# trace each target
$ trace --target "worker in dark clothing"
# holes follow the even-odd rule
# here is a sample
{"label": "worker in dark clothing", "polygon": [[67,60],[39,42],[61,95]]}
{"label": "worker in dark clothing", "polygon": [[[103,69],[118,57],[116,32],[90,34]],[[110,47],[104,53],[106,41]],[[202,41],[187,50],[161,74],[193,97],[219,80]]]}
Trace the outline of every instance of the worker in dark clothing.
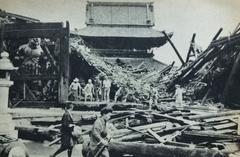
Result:
{"label": "worker in dark clothing", "polygon": [[[107,148],[108,144],[110,138],[109,131],[107,127],[107,122],[110,118],[110,114],[112,113],[112,109],[110,107],[106,107],[101,110],[101,117],[100,117],[95,121],[91,131],[90,137],[89,150],[88,155],[86,156],[91,157],[96,156],[97,152],[98,154],[100,150],[101,151],[98,157],[109,157],[108,146]],[[101,149],[102,148],[104,149]]]}
{"label": "worker in dark clothing", "polygon": [[73,146],[73,138],[72,134],[73,128],[73,120],[72,116],[70,112],[73,108],[73,104],[69,105],[65,108],[65,112],[62,117],[61,134],[61,145],[59,149],[52,155],[49,157],[54,157],[59,154],[66,150],[68,150],[68,157],[71,157]]}

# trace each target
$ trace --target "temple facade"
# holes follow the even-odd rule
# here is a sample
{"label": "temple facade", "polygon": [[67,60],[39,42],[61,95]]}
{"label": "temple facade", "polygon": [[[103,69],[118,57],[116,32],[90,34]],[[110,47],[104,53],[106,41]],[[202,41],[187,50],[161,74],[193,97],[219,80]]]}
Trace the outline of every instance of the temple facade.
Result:
{"label": "temple facade", "polygon": [[[159,47],[165,44],[167,40],[163,33],[152,28],[154,25],[154,8],[152,2],[122,1],[115,2],[91,1],[93,0],[87,2],[86,9],[86,28],[80,29],[79,34],[83,39],[87,45],[87,46],[91,48],[91,52],[97,53],[105,60],[112,62],[120,61],[126,63],[130,63],[138,65],[143,62],[147,65],[158,68],[163,66],[164,64],[158,61],[153,59],[154,55],[152,49],[154,47]],[[171,37],[173,33],[169,33],[168,36]]]}

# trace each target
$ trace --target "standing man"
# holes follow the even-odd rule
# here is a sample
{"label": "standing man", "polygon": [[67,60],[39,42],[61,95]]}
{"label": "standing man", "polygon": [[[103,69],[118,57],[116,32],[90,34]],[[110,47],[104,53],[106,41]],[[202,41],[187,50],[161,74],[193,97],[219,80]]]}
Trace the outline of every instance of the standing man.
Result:
{"label": "standing man", "polygon": [[175,98],[175,102],[180,106],[184,105],[183,104],[183,91],[184,93],[183,89],[180,88],[180,85],[176,84],[175,87],[176,88],[175,93],[173,97]]}
{"label": "standing man", "polygon": [[95,95],[95,99],[96,101],[100,101],[101,99],[100,100],[101,96],[100,98],[101,94],[101,89],[102,87],[101,82],[99,78],[99,76],[97,76],[95,82],[95,88],[94,89],[95,93],[94,91]]}
{"label": "standing man", "polygon": [[73,107],[72,103],[71,105],[67,105],[67,107],[65,107],[65,111],[62,117],[61,123],[61,145],[59,149],[52,155],[50,155],[50,157],[54,157],[66,150],[68,151],[68,157],[71,157],[72,153],[73,146],[74,146],[72,133],[73,129],[73,120],[72,116],[70,112],[73,108]]}
{"label": "standing man", "polygon": [[104,95],[104,101],[110,102],[110,93],[111,83],[112,83],[110,79],[108,79],[107,75],[103,81]]}
{"label": "standing man", "polygon": [[88,79],[88,83],[86,85],[84,89],[85,98],[85,102],[86,102],[88,97],[90,97],[90,101],[94,100],[93,99],[93,92],[94,88],[92,82],[92,80],[90,79]]}
{"label": "standing man", "polygon": [[75,78],[71,84],[69,88],[70,92],[69,95],[72,95],[74,100],[75,101],[79,99],[81,94],[82,88],[79,82],[79,79],[77,78]]}
{"label": "standing man", "polygon": [[149,110],[152,110],[153,105],[156,106],[157,106],[158,96],[158,92],[157,88],[152,85],[154,84],[150,85],[150,95],[149,106]]}
{"label": "standing man", "polygon": [[91,132],[90,136],[89,151],[87,157],[93,157],[97,154],[99,154],[98,157],[109,157],[108,144],[108,143],[110,139],[110,134],[108,128],[107,130],[108,121],[113,110],[109,107],[106,107],[101,110],[101,117],[99,117],[94,123]]}

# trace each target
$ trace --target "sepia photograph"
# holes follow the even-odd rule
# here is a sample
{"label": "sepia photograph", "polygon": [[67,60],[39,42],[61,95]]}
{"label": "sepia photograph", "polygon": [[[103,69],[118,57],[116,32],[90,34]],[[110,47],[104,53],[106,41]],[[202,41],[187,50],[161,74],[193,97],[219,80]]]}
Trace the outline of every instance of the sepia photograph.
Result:
{"label": "sepia photograph", "polygon": [[240,0],[235,0],[0,0],[0,157],[240,157]]}

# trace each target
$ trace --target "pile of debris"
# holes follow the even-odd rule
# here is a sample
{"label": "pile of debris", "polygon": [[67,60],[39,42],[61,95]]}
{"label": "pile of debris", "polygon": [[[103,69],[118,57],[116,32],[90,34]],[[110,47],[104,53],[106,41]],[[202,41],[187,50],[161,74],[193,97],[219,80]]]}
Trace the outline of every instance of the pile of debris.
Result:
{"label": "pile of debris", "polygon": [[185,107],[187,108],[169,108],[166,110],[161,112],[153,111],[139,111],[125,112],[125,115],[110,120],[116,127],[121,128],[113,132],[113,139],[110,143],[110,151],[113,156],[120,156],[125,154],[129,154],[135,156],[159,156],[170,157],[174,156],[185,157],[221,157],[238,152],[239,153],[240,130],[239,123],[240,110],[233,111],[225,110],[208,110],[206,114],[206,110],[194,109]]}
{"label": "pile of debris", "polygon": [[167,91],[173,91],[175,84],[180,84],[186,90],[186,94],[193,100],[201,100],[201,103],[204,104],[208,98],[210,102],[222,102],[226,104],[233,104],[239,103],[239,97],[236,93],[240,90],[238,80],[239,75],[239,71],[240,43],[239,45],[240,37],[240,23],[230,36],[224,37],[217,39],[222,30],[220,29],[206,50],[201,53],[194,61],[186,63],[186,65],[177,70],[174,77],[169,77],[169,80],[167,84]]}
{"label": "pile of debris", "polygon": [[[240,90],[238,80],[237,82],[239,67],[239,56],[240,46],[239,42],[240,38],[240,25],[238,25],[231,35],[227,37],[218,37],[222,30],[222,29],[219,30],[206,50],[198,53],[200,53],[198,57],[194,60],[188,59],[184,65],[178,69],[173,66],[174,64],[168,66],[160,71],[144,71],[141,63],[138,67],[134,68],[125,67],[117,64],[108,63],[100,59],[98,55],[86,50],[82,48],[82,44],[78,44],[82,39],[76,36],[70,40],[71,51],[76,53],[83,58],[92,66],[98,69],[99,73],[103,73],[111,77],[115,84],[121,84],[130,87],[130,91],[138,93],[140,102],[146,102],[149,98],[151,90],[150,86],[157,88],[159,97],[157,102],[161,102],[165,100],[170,100],[175,88],[173,87],[177,84],[181,85],[181,87],[185,89],[185,98],[188,102],[197,101],[202,104],[209,103],[216,103],[221,102],[227,104],[235,104],[239,103],[239,96],[229,91],[235,91],[236,94],[238,90]],[[141,69],[139,73],[135,72]]]}
{"label": "pile of debris", "polygon": [[[87,63],[89,67],[93,68],[97,72],[92,77],[93,81],[97,75],[107,75],[113,82],[113,86],[119,87],[121,85],[127,87],[130,95],[134,95],[136,99],[133,102],[141,103],[149,100],[149,95],[151,91],[151,86],[158,87],[160,79],[161,81],[173,68],[174,62],[170,65],[161,70],[156,71],[154,70],[150,70],[145,67],[144,62],[140,63],[137,67],[129,66],[122,64],[116,62],[116,64],[110,63],[101,59],[99,55],[95,53],[90,51],[85,45],[83,41],[80,36],[75,35],[70,38],[70,48],[72,54],[76,54],[83,61]],[[165,90],[165,85],[164,88]]]}
{"label": "pile of debris", "polygon": [[[112,127],[112,139],[109,146],[111,156],[123,156],[127,154],[133,156],[159,156],[170,157],[174,156],[185,157],[223,157],[239,153],[240,127],[239,128],[240,111],[238,110],[215,109],[207,107],[196,108],[192,107],[174,108],[171,106],[167,106],[164,110],[160,111],[131,109],[126,111],[114,111],[111,116],[110,122]],[[37,114],[33,111],[32,115],[26,115],[23,117],[15,113],[13,117],[15,120],[30,117],[31,119],[31,125],[17,125],[16,129],[18,129],[20,137],[27,139],[45,141],[43,140],[54,141],[60,137],[60,128],[58,127],[61,122],[62,111],[49,110],[45,113]],[[71,111],[76,124],[82,128],[84,140],[88,140],[89,136],[88,135],[93,123],[100,114],[96,112],[87,112]],[[51,117],[50,116],[49,112],[52,112]]]}

